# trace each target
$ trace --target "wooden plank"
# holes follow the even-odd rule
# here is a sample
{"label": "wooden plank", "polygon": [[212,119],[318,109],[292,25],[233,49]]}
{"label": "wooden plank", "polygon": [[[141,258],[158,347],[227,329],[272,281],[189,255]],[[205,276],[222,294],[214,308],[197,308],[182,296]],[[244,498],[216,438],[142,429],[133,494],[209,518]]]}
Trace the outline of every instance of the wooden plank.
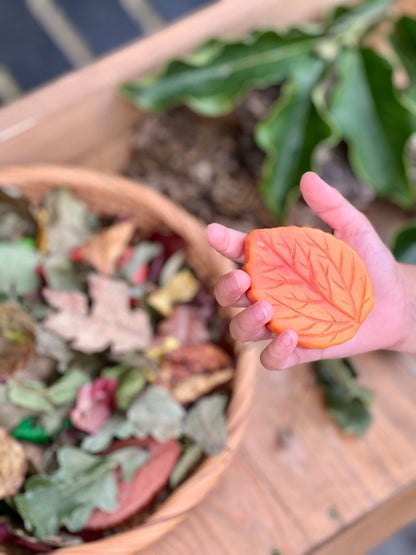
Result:
{"label": "wooden plank", "polygon": [[[341,0],[310,0],[307,4],[302,0],[287,2],[271,0],[240,2],[237,10],[234,2],[219,2],[143,40],[137,42],[80,70],[71,73],[0,110],[0,165],[36,162],[71,163],[90,163],[84,153],[89,152],[94,160],[93,150],[103,151],[104,145],[135,125],[139,117],[139,112],[133,109],[117,95],[117,88],[120,83],[153,70],[172,57],[184,54],[209,37],[241,32],[254,27],[273,24],[285,26],[317,16],[323,9]],[[115,170],[122,166],[115,160]]]}
{"label": "wooden plank", "polygon": [[299,553],[306,540],[302,529],[292,520],[290,512],[269,490],[240,452],[236,454],[231,466],[221,479],[219,484],[189,516],[171,532],[144,551],[140,551],[140,555],[188,555],[193,552],[202,555],[251,555],[259,553],[269,554],[273,548],[279,547],[284,554]]}

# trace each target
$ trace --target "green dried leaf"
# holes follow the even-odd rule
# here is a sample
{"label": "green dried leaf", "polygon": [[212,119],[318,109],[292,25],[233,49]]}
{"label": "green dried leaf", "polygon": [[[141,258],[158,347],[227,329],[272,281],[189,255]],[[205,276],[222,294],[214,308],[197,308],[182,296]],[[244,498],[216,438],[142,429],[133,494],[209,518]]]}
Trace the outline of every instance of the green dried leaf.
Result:
{"label": "green dried leaf", "polygon": [[199,445],[195,444],[188,447],[177,463],[172,472],[169,478],[169,486],[173,489],[182,483],[192,471],[201,459],[204,453]]}
{"label": "green dried leaf", "polygon": [[149,453],[145,450],[138,447],[126,447],[115,451],[108,455],[107,459],[115,462],[120,466],[122,481],[131,481],[133,478],[136,472],[149,458]]}
{"label": "green dried leaf", "polygon": [[207,455],[215,455],[220,453],[225,447],[227,440],[227,425],[225,412],[227,404],[227,397],[222,394],[213,394],[213,395],[199,399],[188,412],[184,424],[184,433],[196,442]]}
{"label": "green dried leaf", "polygon": [[85,203],[78,198],[70,191],[66,189],[56,189],[47,195],[45,202],[45,208],[48,215],[47,235],[48,247],[48,253],[68,253],[88,240],[91,236],[96,226],[96,219],[89,210]]}
{"label": "green dried leaf", "polygon": [[23,295],[37,289],[40,283],[39,278],[35,271],[40,259],[36,249],[30,245],[4,241],[0,241],[0,291],[7,293],[14,290],[17,294]]}
{"label": "green dried leaf", "polygon": [[115,397],[117,406],[120,410],[127,410],[136,397],[141,393],[147,383],[145,375],[138,369],[133,368],[126,371],[120,377]]}
{"label": "green dried leaf", "polygon": [[281,96],[265,120],[258,125],[256,132],[256,139],[259,145],[267,154],[267,158],[263,168],[263,178],[259,188],[268,208],[278,219],[282,219],[291,200],[295,200],[299,190],[299,183],[301,175],[311,167],[313,154],[319,143],[331,135],[331,129],[321,116],[314,104],[312,94],[313,90],[322,76],[325,66],[322,60],[305,57],[303,63],[292,73],[292,77],[285,87]]}
{"label": "green dried leaf", "polygon": [[115,461],[90,455],[77,448],[65,446],[58,451],[58,459],[59,469],[53,474],[47,477],[36,475],[28,479],[25,484],[25,493],[13,497],[18,510],[24,521],[26,528],[40,538],[50,535],[56,534],[61,526],[65,526],[71,531],[75,532],[83,529],[94,509],[99,508],[110,513],[117,509],[117,487],[113,471],[116,465]]}
{"label": "green dried leaf", "polygon": [[8,384],[4,383],[0,383],[0,428],[4,428],[8,431],[13,430],[25,418],[33,414],[33,410],[18,406],[10,401],[8,395]]}
{"label": "green dried leaf", "polygon": [[68,258],[66,254],[57,252],[47,256],[43,262],[43,270],[47,284],[50,289],[62,291],[77,291],[81,289],[81,280],[79,270],[72,261]]}
{"label": "green dried leaf", "polygon": [[148,264],[154,258],[162,251],[162,246],[159,242],[141,241],[138,245],[134,247],[133,255],[127,264],[123,268],[121,273],[125,276],[130,283],[134,283],[134,279],[135,273],[139,267]]}
{"label": "green dried leaf", "polygon": [[394,256],[399,262],[409,264],[416,264],[416,222],[411,222],[398,231],[393,238],[391,249]]}
{"label": "green dried leaf", "polygon": [[147,388],[140,396],[135,399],[127,412],[127,418],[134,425],[135,435],[139,438],[144,438],[150,435],[157,440],[162,442],[172,438],[177,438],[181,435],[183,421],[186,413],[183,407],[173,399],[168,391],[161,387],[152,385]]}
{"label": "green dried leaf", "polygon": [[10,381],[8,388],[8,398],[10,402],[16,405],[30,410],[36,412],[54,412],[54,407],[48,398],[46,388],[42,383],[29,380],[23,380],[21,381]]}
{"label": "green dried leaf", "polygon": [[113,414],[100,429],[99,431],[94,434],[86,436],[83,440],[81,445],[82,449],[92,453],[98,453],[110,446],[114,438],[121,439],[126,439],[133,436],[135,431],[133,424],[120,414]]}
{"label": "green dried leaf", "polygon": [[380,196],[389,198],[404,208],[410,208],[415,201],[415,191],[410,183],[404,158],[404,150],[409,137],[415,131],[412,113],[400,103],[392,84],[392,68],[387,61],[371,50],[367,49],[344,50],[336,61],[335,67],[338,75],[338,79],[330,99],[329,112],[340,134],[348,143],[350,163],[357,176],[366,184],[374,188]]}
{"label": "green dried leaf", "polygon": [[319,28],[315,27],[312,32],[305,32],[295,29],[281,35],[273,31],[255,32],[246,35],[240,41],[228,42],[213,40],[202,46],[201,50],[184,61],[176,60],[171,62],[161,74],[124,84],[120,90],[126,97],[140,107],[149,110],[164,110],[180,103],[185,103],[196,111],[208,115],[217,115],[231,110],[235,104],[246,92],[251,87],[263,87],[282,82],[299,57],[314,50],[319,34]]}
{"label": "green dried leaf", "polygon": [[47,390],[47,395],[50,401],[58,406],[72,403],[76,398],[78,389],[89,381],[88,376],[82,370],[74,368],[69,371],[62,377],[56,381]]}

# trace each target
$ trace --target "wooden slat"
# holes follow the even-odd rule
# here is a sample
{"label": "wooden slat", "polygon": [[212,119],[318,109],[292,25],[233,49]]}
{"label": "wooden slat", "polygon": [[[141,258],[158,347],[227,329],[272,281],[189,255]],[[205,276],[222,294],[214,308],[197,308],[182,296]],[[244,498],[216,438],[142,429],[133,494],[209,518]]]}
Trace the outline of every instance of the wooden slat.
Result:
{"label": "wooden slat", "polygon": [[[100,167],[97,161],[104,158],[99,154],[94,154],[94,150],[102,152],[106,144],[137,123],[139,113],[118,97],[117,88],[120,83],[153,70],[172,57],[184,54],[209,37],[241,32],[250,28],[265,25],[285,26],[317,16],[323,9],[341,0],[294,0],[288,2],[272,0],[240,2],[237,10],[234,2],[219,2],[143,40],[137,42],[78,71],[72,73],[0,110],[0,165],[36,162],[73,163],[79,162]],[[120,169],[121,165],[116,158],[113,169]],[[91,160],[85,156],[86,151],[91,154]]]}

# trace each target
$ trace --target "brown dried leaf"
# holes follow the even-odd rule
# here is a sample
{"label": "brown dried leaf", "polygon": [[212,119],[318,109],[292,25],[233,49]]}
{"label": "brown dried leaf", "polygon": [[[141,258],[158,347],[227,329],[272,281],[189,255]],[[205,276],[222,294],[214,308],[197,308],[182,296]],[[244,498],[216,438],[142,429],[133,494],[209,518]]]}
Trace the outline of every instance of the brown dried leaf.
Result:
{"label": "brown dried leaf", "polygon": [[221,384],[225,383],[230,380],[233,374],[231,357],[221,348],[211,343],[207,343],[202,345],[182,346],[166,354],[158,374],[157,384],[170,390],[176,401],[183,403],[191,402]]}
{"label": "brown dried leaf", "polygon": [[100,273],[104,275],[112,275],[120,257],[125,250],[134,232],[136,227],[133,221],[128,220],[123,222],[117,223],[99,232],[76,250],[83,261],[88,263],[96,269]]}
{"label": "brown dried leaf", "polygon": [[32,356],[35,348],[35,324],[31,317],[25,310],[15,303],[2,303],[0,306],[0,375],[9,376],[20,369],[25,368]]}
{"label": "brown dried leaf", "polygon": [[102,351],[111,346],[113,353],[120,353],[144,349],[150,345],[152,334],[152,329],[148,313],[139,308],[131,311],[129,301],[129,289],[127,283],[95,274],[89,274],[88,279],[90,295],[93,301],[91,310],[89,310],[87,297],[83,293],[54,291],[48,289],[44,289],[44,295],[49,304],[58,310],[48,315],[44,323],[45,328],[72,342],[72,347],[85,353],[93,353]]}
{"label": "brown dried leaf", "polygon": [[0,428],[0,500],[10,495],[14,495],[19,489],[23,483],[27,467],[27,461],[23,447],[14,439],[9,435],[5,429]]}
{"label": "brown dried leaf", "polygon": [[208,343],[210,336],[206,321],[202,316],[199,308],[188,305],[176,305],[171,316],[161,321],[157,331],[159,337],[173,336],[179,340],[184,345],[195,345]]}

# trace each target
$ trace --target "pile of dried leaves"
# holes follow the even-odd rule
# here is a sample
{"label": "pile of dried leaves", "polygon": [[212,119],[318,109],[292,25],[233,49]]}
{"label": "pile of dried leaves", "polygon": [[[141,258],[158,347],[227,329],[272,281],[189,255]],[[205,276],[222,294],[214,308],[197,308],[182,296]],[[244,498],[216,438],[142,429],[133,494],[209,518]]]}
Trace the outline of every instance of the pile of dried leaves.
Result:
{"label": "pile of dried leaves", "polygon": [[218,454],[227,442],[226,410],[234,364],[225,344],[219,344],[227,323],[216,314],[214,301],[186,264],[183,239],[161,229],[149,237],[142,237],[132,218],[100,219],[66,189],[57,189],[47,195],[41,207],[33,207],[13,191],[1,192],[0,204],[0,542],[10,542],[41,553],[57,547],[96,539],[138,513],[151,510],[152,503],[165,497],[192,472],[205,455]]}

